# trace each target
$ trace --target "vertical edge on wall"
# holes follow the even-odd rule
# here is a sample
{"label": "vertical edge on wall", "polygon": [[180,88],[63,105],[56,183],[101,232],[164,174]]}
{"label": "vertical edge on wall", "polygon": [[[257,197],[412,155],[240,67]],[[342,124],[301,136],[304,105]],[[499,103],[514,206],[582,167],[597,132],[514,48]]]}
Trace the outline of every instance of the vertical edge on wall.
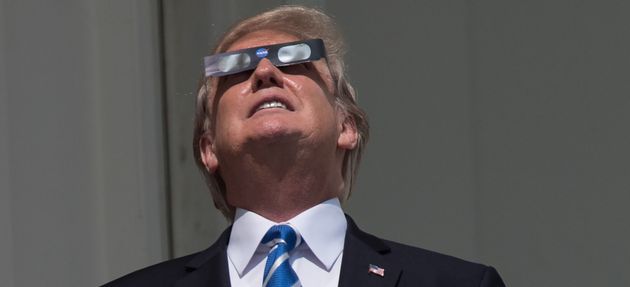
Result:
{"label": "vertical edge on wall", "polygon": [[164,177],[163,181],[165,190],[165,204],[166,218],[167,246],[168,258],[174,257],[172,200],[172,192],[169,150],[170,150],[169,141],[169,131],[168,126],[169,117],[168,106],[166,72],[167,67],[166,58],[165,28],[164,0],[157,0],[158,24],[159,50],[158,50],[160,61],[159,65],[160,75],[160,92],[162,107],[161,111],[162,115],[162,146],[164,169]]}
{"label": "vertical edge on wall", "polygon": [[8,50],[5,31],[7,18],[5,13],[7,13],[5,1],[0,1],[0,225],[3,235],[0,239],[0,277],[7,286],[14,286],[13,255],[13,233],[11,199],[10,181],[9,168],[10,164],[9,153],[10,140],[9,135],[9,109],[8,107],[9,99],[6,76],[6,61]]}

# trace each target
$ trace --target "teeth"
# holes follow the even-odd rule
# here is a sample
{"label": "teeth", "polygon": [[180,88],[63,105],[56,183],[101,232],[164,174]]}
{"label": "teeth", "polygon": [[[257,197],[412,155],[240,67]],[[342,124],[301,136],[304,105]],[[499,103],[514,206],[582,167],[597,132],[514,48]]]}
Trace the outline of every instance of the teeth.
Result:
{"label": "teeth", "polygon": [[286,105],[278,101],[272,101],[270,102],[266,102],[260,105],[257,109],[258,110],[266,109],[271,108],[278,108],[287,109]]}

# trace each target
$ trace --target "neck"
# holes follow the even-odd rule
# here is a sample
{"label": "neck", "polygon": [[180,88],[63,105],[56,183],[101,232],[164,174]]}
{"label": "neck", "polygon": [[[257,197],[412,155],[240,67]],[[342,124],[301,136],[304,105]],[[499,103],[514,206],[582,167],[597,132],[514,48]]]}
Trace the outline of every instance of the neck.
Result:
{"label": "neck", "polygon": [[231,159],[228,165],[222,166],[221,173],[226,185],[228,202],[233,206],[249,210],[275,222],[283,222],[324,201],[338,196],[343,191],[343,180],[341,174],[341,161],[344,154],[338,152],[331,155],[322,154],[316,150],[283,148],[264,147],[241,155],[238,159]]}

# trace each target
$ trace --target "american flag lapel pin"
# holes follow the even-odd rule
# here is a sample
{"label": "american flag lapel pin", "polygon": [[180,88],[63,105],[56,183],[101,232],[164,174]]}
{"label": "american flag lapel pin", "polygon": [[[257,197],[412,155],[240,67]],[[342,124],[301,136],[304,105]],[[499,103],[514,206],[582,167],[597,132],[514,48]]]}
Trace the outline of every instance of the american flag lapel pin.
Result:
{"label": "american flag lapel pin", "polygon": [[369,264],[368,273],[372,273],[373,274],[381,276],[379,277],[384,277],[384,275],[385,269],[381,268],[378,266],[373,264]]}

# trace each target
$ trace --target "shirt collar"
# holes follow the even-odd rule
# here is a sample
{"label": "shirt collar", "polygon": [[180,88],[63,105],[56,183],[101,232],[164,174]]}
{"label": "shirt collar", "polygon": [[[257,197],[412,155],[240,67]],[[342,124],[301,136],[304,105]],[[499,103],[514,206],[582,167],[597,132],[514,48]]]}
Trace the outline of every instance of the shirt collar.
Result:
{"label": "shirt collar", "polygon": [[[315,255],[329,271],[341,253],[343,249],[347,223],[338,199],[332,198],[304,211],[295,217],[283,223],[290,223],[301,235],[304,241]],[[271,226],[278,224],[248,210],[237,208],[227,250],[227,254],[238,273],[242,275],[244,270],[254,254],[262,238]]]}

